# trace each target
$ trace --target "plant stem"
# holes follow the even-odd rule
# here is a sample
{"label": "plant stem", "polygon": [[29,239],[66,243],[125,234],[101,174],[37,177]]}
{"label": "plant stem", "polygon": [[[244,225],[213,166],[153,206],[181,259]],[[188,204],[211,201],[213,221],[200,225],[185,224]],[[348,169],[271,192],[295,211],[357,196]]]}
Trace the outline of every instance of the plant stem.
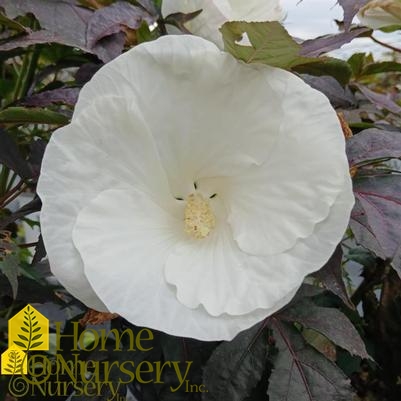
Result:
{"label": "plant stem", "polygon": [[370,38],[375,42],[381,45],[382,46],[387,48],[395,52],[401,53],[401,49],[393,46],[384,42],[383,42],[376,38],[371,35]]}
{"label": "plant stem", "polygon": [[10,179],[9,177],[8,184],[6,189],[6,193],[8,193],[11,189],[18,175],[14,172],[11,177]]}
{"label": "plant stem", "polygon": [[37,242],[27,243],[22,244],[18,244],[19,247],[22,248],[27,248],[34,247],[38,245],[38,240]]}
{"label": "plant stem", "polygon": [[13,101],[16,101],[22,98],[26,95],[35,72],[40,52],[40,49],[35,46],[33,49],[25,54],[22,65],[20,69],[13,96]]}
{"label": "plant stem", "polygon": [[6,197],[1,199],[1,201],[0,206],[3,208],[13,201],[15,199],[22,193],[24,192],[27,187],[27,184],[26,184],[21,180],[17,185],[10,193],[6,194]]}
{"label": "plant stem", "polygon": [[366,266],[364,269],[364,273],[367,275],[351,297],[352,303],[356,306],[361,302],[365,293],[373,289],[377,285],[381,284],[382,280],[388,273],[389,266],[386,261],[382,260],[377,260],[376,265],[368,269]]}
{"label": "plant stem", "polygon": [[9,172],[10,171],[8,167],[4,165],[3,164],[1,169],[0,176],[0,196],[2,196],[6,195],[7,191],[7,186],[8,182]]}

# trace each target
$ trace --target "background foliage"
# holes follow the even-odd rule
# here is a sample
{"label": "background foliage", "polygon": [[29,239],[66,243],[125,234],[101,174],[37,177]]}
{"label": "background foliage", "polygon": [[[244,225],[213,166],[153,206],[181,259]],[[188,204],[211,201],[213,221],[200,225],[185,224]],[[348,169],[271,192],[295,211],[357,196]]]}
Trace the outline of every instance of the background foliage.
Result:
{"label": "background foliage", "polygon": [[[228,22],[222,28],[226,50],[247,63],[259,62],[290,70],[299,75],[310,85],[324,93],[338,112],[347,140],[347,148],[356,201],[346,236],[326,266],[307,279],[290,305],[258,325],[238,335],[232,342],[208,343],[156,333],[152,353],[113,352],[101,353],[97,351],[82,353],[82,359],[150,361],[177,360],[194,362],[189,379],[194,383],[205,384],[209,393],[170,392],[169,387],[174,384],[174,376],[167,370],[164,375],[165,385],[131,383],[120,388],[121,395],[132,394],[139,400],[270,401],[401,400],[401,163],[401,142],[400,49],[390,49],[388,61],[377,61],[370,54],[356,53],[346,61],[324,55],[359,36],[372,36],[371,29],[351,25],[352,18],[365,1],[340,0],[344,13],[341,32],[298,43],[279,23]],[[0,0],[0,308],[0,351],[7,349],[7,320],[28,303],[32,303],[55,320],[64,321],[64,334],[72,333],[72,322],[85,316],[86,308],[73,298],[52,279],[41,237],[31,243],[26,241],[26,232],[40,227],[34,214],[40,210],[41,203],[35,192],[43,152],[53,130],[68,123],[80,89],[102,65],[131,47],[166,34],[166,24],[173,24],[185,31],[184,23],[198,14],[160,16],[160,1],[66,0]],[[127,327],[138,330],[120,317],[104,323],[91,312],[82,322],[99,327],[106,325],[122,330]],[[7,390],[9,377],[3,375],[0,379],[0,400],[13,400]],[[237,41],[246,32],[252,46],[238,46]],[[64,358],[69,358],[68,343],[64,343]],[[107,400],[110,394],[106,393],[96,400]]]}

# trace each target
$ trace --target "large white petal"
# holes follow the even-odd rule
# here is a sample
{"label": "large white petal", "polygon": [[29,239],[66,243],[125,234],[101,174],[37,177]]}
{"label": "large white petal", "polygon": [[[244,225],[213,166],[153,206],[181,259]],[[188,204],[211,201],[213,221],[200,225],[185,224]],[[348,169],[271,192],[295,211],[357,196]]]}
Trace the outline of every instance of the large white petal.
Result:
{"label": "large white petal", "polygon": [[234,175],[251,165],[260,164],[267,159],[270,150],[276,141],[283,114],[282,104],[283,96],[282,87],[286,82],[282,72],[276,69],[258,65],[244,65],[209,42],[193,36],[166,36],[145,45],[140,45],[103,67],[81,91],[75,114],[79,116],[80,112],[95,98],[109,93],[135,99],[157,144],[162,162],[166,169],[171,187],[175,195],[183,197],[193,190],[193,182],[202,177],[221,175]]}
{"label": "large white petal", "polygon": [[95,295],[84,274],[81,259],[72,242],[72,230],[78,213],[91,199],[106,188],[134,186],[140,186],[173,210],[175,207],[173,199],[169,204],[167,181],[161,168],[153,141],[140,117],[131,104],[127,103],[124,99],[106,96],[93,102],[73,123],[60,129],[53,134],[46,150],[42,165],[42,170],[38,185],[38,193],[42,200],[41,225],[42,233],[53,273],[68,291],[87,305],[98,310],[105,310],[104,306]]}
{"label": "large white petal", "polygon": [[243,173],[227,179],[221,195],[229,211],[229,221],[233,229],[234,237],[243,251],[256,255],[266,255],[277,254],[292,248],[300,238],[306,238],[311,235],[317,223],[325,219],[344,184],[344,174],[348,174],[348,164],[345,153],[345,141],[339,121],[327,98],[319,92],[311,88],[294,75],[283,72],[276,74],[277,83],[286,82],[285,97],[282,102],[283,106],[282,123],[278,140],[268,159],[263,165],[250,168]]}
{"label": "large white petal", "polygon": [[[230,340],[238,333],[277,311],[289,302],[302,282],[304,276],[324,265],[340,240],[346,228],[353,199],[350,190],[351,181],[347,179],[344,188],[325,221],[318,224],[314,234],[306,240],[300,241],[289,253],[265,258],[257,273],[250,271],[250,276],[262,279],[261,283],[252,283],[256,289],[266,288],[265,293],[248,291],[229,294],[237,298],[232,305],[246,305],[251,309],[250,313],[235,316],[225,313],[216,317],[208,314],[202,305],[192,309],[185,306],[176,298],[176,288],[167,283],[164,276],[166,260],[178,243],[182,243],[180,223],[144,195],[120,190],[105,191],[92,201],[80,214],[74,230],[74,240],[85,262],[85,271],[91,283],[111,311],[116,312],[134,324],[148,327],[174,335],[191,337],[203,340]],[[215,283],[210,281],[212,272],[205,259],[203,265],[196,259],[194,265],[181,265],[188,284],[197,294],[208,285],[215,287]],[[228,293],[230,284],[240,288],[240,284],[233,282],[239,278],[233,269],[230,275],[219,281],[223,292]],[[184,269],[192,270],[199,283],[194,283],[193,277],[187,274]],[[273,284],[280,286],[281,294],[271,289]],[[229,266],[213,266],[229,273]],[[225,263],[231,259],[221,257],[218,263]],[[112,243],[113,247],[103,246]],[[199,274],[200,270],[208,274]]]}
{"label": "large white petal", "polygon": [[231,229],[227,223],[218,222],[218,226],[210,236],[201,240],[194,239],[180,242],[168,256],[166,266],[166,280],[177,288],[177,299],[189,308],[193,309],[203,306],[211,316],[220,316],[224,314],[235,315],[244,315],[260,308],[266,309],[271,308],[276,304],[291,290],[299,286],[303,279],[303,273],[288,275],[288,272],[274,265],[267,260],[242,252],[233,239]]}
{"label": "large white petal", "polygon": [[177,297],[182,303],[191,308],[196,308],[202,305],[213,317],[224,314],[237,315],[247,314],[259,308],[271,309],[289,292],[300,285],[306,275],[322,267],[334,251],[346,228],[354,200],[349,175],[343,180],[343,186],[327,218],[316,225],[315,230],[308,238],[300,240],[291,249],[281,253],[263,257],[256,256],[243,252],[233,239],[229,225],[217,220],[216,229],[207,238],[200,240],[189,240],[179,243],[168,257],[166,267],[166,280],[177,288]]}
{"label": "large white petal", "polygon": [[209,315],[202,306],[192,309],[187,307],[177,300],[174,287],[165,282],[164,267],[168,255],[179,241],[182,241],[182,222],[167,213],[143,193],[123,190],[106,190],[93,199],[79,214],[73,233],[74,242],[81,254],[85,264],[85,272],[91,284],[110,310],[119,314],[134,324],[160,330],[173,335],[197,338],[201,340],[230,340],[240,331],[249,327],[278,310],[291,300],[298,287],[289,289],[279,300],[268,309],[258,309],[249,314],[240,316],[231,316],[227,314],[216,317]]}
{"label": "large white petal", "polygon": [[230,4],[232,11],[228,19],[231,20],[238,20],[250,22],[254,21],[258,22],[263,21],[280,21],[284,19],[285,13],[281,5],[279,0],[228,0]]}

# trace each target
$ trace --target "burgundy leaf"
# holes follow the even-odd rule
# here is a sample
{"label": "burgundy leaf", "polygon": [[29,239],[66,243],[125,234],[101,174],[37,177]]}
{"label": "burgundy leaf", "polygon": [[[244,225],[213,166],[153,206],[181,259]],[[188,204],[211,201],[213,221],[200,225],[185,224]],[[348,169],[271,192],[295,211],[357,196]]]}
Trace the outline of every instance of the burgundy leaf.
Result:
{"label": "burgundy leaf", "polygon": [[191,20],[198,16],[202,11],[203,10],[196,10],[196,11],[189,13],[182,13],[180,12],[171,14],[165,17],[164,21],[166,24],[170,24],[179,28],[182,32],[186,33],[190,33],[186,27],[185,28],[185,23],[186,23]]}
{"label": "burgundy leaf", "polygon": [[77,85],[81,86],[88,82],[92,77],[102,66],[101,64],[88,63],[84,63],[78,70],[75,75],[75,80]]}
{"label": "burgundy leaf", "polygon": [[60,88],[57,89],[46,91],[33,95],[23,100],[21,104],[25,106],[30,106],[39,107],[48,106],[54,103],[60,103],[67,104],[73,106],[77,101],[80,88]]}
{"label": "burgundy leaf", "polygon": [[33,141],[32,141],[30,145],[30,153],[28,158],[28,162],[30,166],[32,172],[32,176],[33,178],[37,178],[38,177],[40,173],[41,165],[46,146],[47,146],[47,142],[42,139],[37,139]]}
{"label": "burgundy leaf", "polygon": [[302,74],[302,79],[313,88],[318,90],[328,97],[333,107],[348,107],[356,103],[355,99],[348,87],[345,90],[340,84],[334,77],[330,76],[314,76],[306,74]]}
{"label": "burgundy leaf", "polygon": [[57,43],[78,48],[86,52],[92,53],[99,57],[103,62],[107,62],[119,55],[123,49],[123,44],[120,34],[110,36],[104,41],[100,41],[93,47],[88,46],[86,42],[86,33],[88,28],[88,24],[94,12],[91,10],[78,6],[74,0],[63,0],[59,1],[45,0],[3,0],[2,6],[4,7],[7,15],[12,18],[29,13],[33,13],[38,20],[42,29],[24,36],[20,36],[11,40],[0,46],[0,50],[9,50],[34,44],[49,43]]}
{"label": "burgundy leaf", "polygon": [[358,28],[351,31],[342,32],[338,34],[321,36],[317,38],[304,41],[301,45],[301,49],[300,53],[302,56],[313,57],[317,57],[322,54],[326,53],[339,48],[343,45],[350,42],[357,37],[369,31],[369,28]]}
{"label": "burgundy leaf", "polygon": [[0,163],[6,166],[18,174],[21,178],[30,178],[32,174],[31,170],[28,163],[21,154],[19,149],[17,145],[11,136],[3,130],[0,129]]}
{"label": "burgundy leaf", "polygon": [[293,298],[285,307],[289,307],[296,303],[300,302],[305,298],[311,298],[320,295],[326,291],[322,288],[315,285],[304,283],[302,283],[302,284]]}
{"label": "burgundy leaf", "polygon": [[353,398],[351,389],[348,380],[342,371],[332,362],[327,359],[320,353],[311,346],[306,343],[302,336],[292,325],[285,322],[281,322],[274,318],[272,321],[272,326],[278,350],[278,354],[275,359],[272,373],[269,380],[269,386],[268,393],[270,401],[340,401],[350,400]]}
{"label": "burgundy leaf", "polygon": [[44,30],[38,30],[30,33],[26,35],[19,35],[9,39],[8,41],[0,45],[0,51],[7,51],[22,47],[26,47],[32,45],[38,44],[55,43],[66,44],[63,38],[51,32]]}
{"label": "burgundy leaf", "polygon": [[40,262],[46,255],[46,251],[44,242],[43,241],[42,234],[39,235],[38,243],[35,248],[35,252],[33,255],[32,261],[31,264],[33,266]]}
{"label": "burgundy leaf", "polygon": [[94,47],[89,51],[95,54],[101,60],[105,63],[110,61],[121,54],[124,48],[125,38],[125,34],[121,32],[109,36],[102,39],[98,41]]}
{"label": "burgundy leaf", "polygon": [[222,342],[214,351],[204,367],[203,374],[203,381],[208,391],[207,401],[242,401],[249,395],[260,380],[266,365],[268,349],[268,335],[265,324],[261,323],[239,333],[232,341],[226,342]]}
{"label": "burgundy leaf", "polygon": [[370,1],[371,0],[338,0],[338,2],[343,9],[344,13],[344,18],[343,20],[345,29],[348,30],[351,25],[352,21],[354,17],[362,7]]}
{"label": "burgundy leaf", "polygon": [[377,106],[377,107],[386,109],[392,112],[397,114],[401,114],[401,107],[396,103],[387,95],[380,94],[371,90],[365,86],[358,84],[354,84],[360,91],[369,101]]}
{"label": "burgundy leaf", "polygon": [[341,246],[338,246],[333,254],[329,260],[318,272],[314,273],[314,276],[322,283],[325,288],[333,293],[339,297],[346,305],[352,309],[354,309],[354,305],[352,303],[349,299],[347,291],[343,280],[342,273],[342,268],[341,264],[342,260],[342,253]]}
{"label": "burgundy leaf", "polygon": [[401,133],[392,131],[386,131],[373,128],[362,131],[350,138],[347,142],[347,156],[351,167],[359,163],[370,160],[389,157],[394,158],[401,158]]}
{"label": "burgundy leaf", "polygon": [[309,299],[305,299],[300,302],[276,315],[278,319],[290,322],[296,322],[307,328],[312,329],[320,333],[337,345],[346,350],[352,355],[356,355],[362,358],[370,358],[368,354],[364,343],[351,321],[338,309],[322,307],[316,305]]}
{"label": "burgundy leaf", "polygon": [[397,273],[400,278],[401,278],[401,243],[400,245],[397,249],[393,257],[393,259],[391,263],[392,266]]}
{"label": "burgundy leaf", "polygon": [[381,176],[373,176],[363,177],[355,180],[354,185],[354,190],[356,198],[356,204],[351,215],[351,228],[355,236],[356,240],[359,244],[372,251],[378,256],[384,259],[388,258],[392,259],[401,243],[401,175],[391,174]]}
{"label": "burgundy leaf", "polygon": [[134,6],[126,2],[119,1],[110,5],[110,6],[101,8],[95,11],[88,21],[88,26],[86,35],[87,41],[87,45],[91,48],[101,39],[112,34],[120,32],[123,26],[126,26],[132,29],[138,29],[144,20],[150,24],[154,23],[154,18],[142,8]]}
{"label": "burgundy leaf", "polygon": [[86,47],[85,36],[88,20],[92,14],[92,10],[77,6],[75,1],[61,0],[56,1],[50,0],[3,0],[3,6],[8,17],[14,18],[27,13],[33,13],[38,20],[42,29],[46,30],[63,39],[65,44],[82,48]]}
{"label": "burgundy leaf", "polygon": [[366,212],[363,207],[360,203],[357,198],[351,215],[350,226],[353,233],[357,242],[358,243],[367,249],[371,251],[384,260],[387,257],[385,252],[382,248],[375,236],[372,228],[369,224],[367,219]]}
{"label": "burgundy leaf", "polygon": [[150,0],[137,0],[138,5],[139,4],[147,11],[153,16],[157,19],[159,16],[160,18],[160,14],[157,9],[154,3],[154,1]]}

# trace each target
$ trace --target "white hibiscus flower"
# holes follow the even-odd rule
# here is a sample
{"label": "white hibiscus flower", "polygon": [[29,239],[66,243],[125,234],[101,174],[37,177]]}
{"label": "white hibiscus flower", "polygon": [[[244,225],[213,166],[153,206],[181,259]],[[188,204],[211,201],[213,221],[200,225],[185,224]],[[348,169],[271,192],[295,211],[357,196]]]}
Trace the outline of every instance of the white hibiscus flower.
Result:
{"label": "white hibiscus flower", "polygon": [[378,29],[390,26],[397,25],[401,25],[401,0],[372,0],[362,7],[357,16],[361,23],[373,29]]}
{"label": "white hibiscus flower", "polygon": [[353,200],[342,131],[336,115],[326,98],[289,72],[262,65],[247,65],[220,50],[212,43],[193,35],[164,37],[136,47],[104,66],[82,90],[71,123],[53,134],[44,157],[38,190],[43,203],[41,218],[43,236],[54,274],[72,294],[94,309],[118,313],[134,324],[160,330],[170,334],[208,340],[227,340],[286,305],[302,283],[304,276],[320,268],[328,259],[341,239],[346,228]]}
{"label": "white hibiscus flower", "polygon": [[[211,41],[223,49],[223,40],[219,28],[227,21],[245,21],[249,22],[256,21],[278,21],[284,19],[285,14],[280,4],[280,0],[183,0],[179,1],[175,0],[163,0],[162,7],[162,13],[165,17],[174,13],[189,13],[202,10],[199,15],[185,24],[186,28],[193,34],[202,37]],[[178,30],[168,25],[169,33],[178,33]]]}

